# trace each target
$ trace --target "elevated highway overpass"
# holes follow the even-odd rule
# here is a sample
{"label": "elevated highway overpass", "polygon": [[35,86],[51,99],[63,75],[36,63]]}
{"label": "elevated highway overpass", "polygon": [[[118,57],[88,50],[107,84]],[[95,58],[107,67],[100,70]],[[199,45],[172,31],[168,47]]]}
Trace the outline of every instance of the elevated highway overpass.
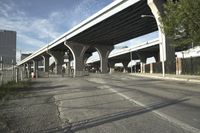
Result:
{"label": "elevated highway overpass", "polygon": [[[64,34],[40,49],[25,59],[18,63],[18,66],[25,66],[24,68],[30,73],[30,68],[31,64],[34,64],[34,72],[37,73],[37,62],[42,59],[44,60],[44,71],[48,71],[49,61],[49,57],[51,56],[55,59],[56,73],[60,75],[62,67],[64,63],[64,56],[74,61],[73,70],[74,68],[74,76],[79,76],[83,75],[84,67],[84,61],[88,59],[92,55],[91,52],[98,51],[100,58],[100,69],[102,73],[106,73],[108,69],[108,57],[110,53],[113,49],[116,44],[153,32],[159,30],[159,55],[160,59],[166,62],[173,60],[175,55],[173,50],[168,43],[168,41],[165,37],[160,28],[159,18],[163,11],[163,4],[166,0],[117,0],[112,3],[104,8],[81,23]],[[142,18],[141,15],[145,15],[155,16],[150,18]],[[145,51],[139,55],[146,54]]]}
{"label": "elevated highway overpass", "polygon": [[[143,52],[145,52],[141,55],[145,56],[145,60],[144,58],[143,62],[146,62],[146,58],[154,56],[153,57],[156,59],[160,59],[158,58],[159,54],[159,46],[160,42],[159,39],[154,39],[156,40],[153,40],[140,44],[136,46],[132,46],[128,48],[123,48],[114,52],[111,52],[108,58],[111,62],[117,63],[125,61],[129,61],[130,63],[132,57],[133,60],[141,59],[140,57],[140,53]],[[94,58],[87,61],[88,64],[93,63],[99,62],[101,60],[98,58]],[[131,53],[132,55],[129,54]]]}
{"label": "elevated highway overpass", "polygon": [[[157,63],[158,61],[159,63],[159,46],[160,42],[159,39],[153,39],[155,40],[148,41],[138,45],[129,47],[130,48],[125,48],[119,49],[114,52],[111,52],[108,58],[110,70],[113,68],[116,63],[122,63],[124,67],[125,68],[127,69],[129,63],[133,60],[140,60],[140,62],[145,64],[147,62],[147,58],[154,57]],[[87,64],[90,64],[91,66],[98,67],[100,63],[100,60],[97,56],[96,58],[88,59]],[[97,67],[96,69],[98,69]]]}

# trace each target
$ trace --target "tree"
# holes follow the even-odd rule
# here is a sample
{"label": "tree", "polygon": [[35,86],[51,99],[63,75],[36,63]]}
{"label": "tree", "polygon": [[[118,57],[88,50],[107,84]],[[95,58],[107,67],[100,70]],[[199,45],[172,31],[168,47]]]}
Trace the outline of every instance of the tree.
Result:
{"label": "tree", "polygon": [[174,39],[173,44],[175,47],[181,47],[182,49],[190,47],[193,45],[194,46],[200,45],[200,0],[167,0],[166,4],[164,6],[164,12],[162,16],[161,14],[161,22],[163,26],[162,28],[164,31],[167,37]]}

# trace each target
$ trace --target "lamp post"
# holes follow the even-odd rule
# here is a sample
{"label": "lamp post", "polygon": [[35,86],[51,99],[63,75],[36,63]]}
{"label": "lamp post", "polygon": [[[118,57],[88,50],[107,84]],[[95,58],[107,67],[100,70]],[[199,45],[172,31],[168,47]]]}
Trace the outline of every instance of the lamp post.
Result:
{"label": "lamp post", "polygon": [[[164,49],[165,51],[163,41],[163,36],[159,28],[161,27],[158,27],[160,40],[160,44],[159,45],[163,46],[161,47],[162,49],[162,76],[165,77],[165,62]],[[156,18],[152,15],[141,15],[141,18],[151,18],[155,19]],[[160,26],[159,24],[158,26]]]}
{"label": "lamp post", "polygon": [[[127,46],[115,46],[115,49],[122,49],[120,50],[126,49],[129,47]],[[130,58],[132,61],[132,54],[131,49],[129,49],[130,53]],[[131,74],[132,72],[132,67],[131,68]],[[130,64],[132,65],[132,63]],[[110,73],[111,73],[111,72],[110,71]]]}

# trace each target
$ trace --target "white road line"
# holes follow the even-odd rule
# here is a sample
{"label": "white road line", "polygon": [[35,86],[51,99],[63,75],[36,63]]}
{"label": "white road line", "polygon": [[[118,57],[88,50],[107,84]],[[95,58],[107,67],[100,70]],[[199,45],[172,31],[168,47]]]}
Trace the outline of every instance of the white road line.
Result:
{"label": "white road line", "polygon": [[[169,122],[174,124],[175,125],[180,127],[186,131],[188,131],[192,133],[200,133],[200,129],[198,129],[187,124],[181,121],[174,118],[163,113],[159,111],[153,110],[152,112],[154,113],[164,120],[165,120]],[[150,109],[149,107],[142,103],[127,96],[122,93],[121,93],[110,87],[109,90],[121,96],[129,101],[134,103],[145,108]]]}

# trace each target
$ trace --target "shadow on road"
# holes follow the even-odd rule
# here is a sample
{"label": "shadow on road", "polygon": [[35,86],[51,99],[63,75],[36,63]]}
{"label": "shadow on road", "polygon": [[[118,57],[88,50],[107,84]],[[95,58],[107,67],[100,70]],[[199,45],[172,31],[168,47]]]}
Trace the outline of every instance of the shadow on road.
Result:
{"label": "shadow on road", "polygon": [[61,130],[51,129],[47,130],[43,130],[40,132],[62,132],[71,133],[82,130],[89,128],[95,127],[103,124],[108,123],[119,120],[135,116],[143,114],[149,112],[172,105],[180,103],[186,101],[191,100],[187,98],[184,99],[170,100],[171,101],[159,103],[147,106],[148,107],[143,107],[139,109],[131,109],[118,112],[110,114],[108,114],[92,118],[79,121],[71,123],[69,123],[69,125],[65,127]]}

